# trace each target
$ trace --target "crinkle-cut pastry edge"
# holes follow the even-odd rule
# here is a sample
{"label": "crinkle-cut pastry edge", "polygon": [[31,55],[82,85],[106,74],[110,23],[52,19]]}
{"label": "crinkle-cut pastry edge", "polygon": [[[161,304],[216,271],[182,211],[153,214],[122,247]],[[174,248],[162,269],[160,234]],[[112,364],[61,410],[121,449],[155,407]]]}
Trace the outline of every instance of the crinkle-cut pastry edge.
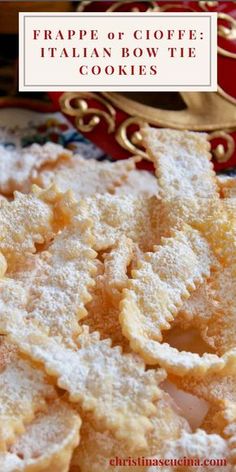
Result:
{"label": "crinkle-cut pastry edge", "polygon": [[17,438],[15,442],[7,452],[0,454],[0,470],[6,472],[63,472],[67,472],[74,449],[77,447],[80,439],[79,433],[81,424],[81,420],[78,414],[74,410],[72,406],[59,399],[53,403],[48,405],[46,410],[37,414],[33,420],[26,428],[23,434]]}
{"label": "crinkle-cut pastry edge", "polygon": [[234,261],[232,256],[232,262],[230,266],[224,268],[213,274],[210,283],[211,292],[215,295],[217,302],[213,315],[208,320],[201,328],[202,336],[207,343],[214,348],[216,352],[220,355],[236,346],[236,335],[235,331],[236,327],[236,261]]}
{"label": "crinkle-cut pastry edge", "polygon": [[[134,354],[122,354],[121,348],[117,347],[111,348],[111,340],[107,339],[100,342],[99,332],[90,334],[88,329],[84,326],[78,339],[79,349],[75,351],[65,347],[57,339],[48,337],[35,327],[22,323],[12,317],[10,321],[6,320],[5,331],[17,345],[20,351],[42,365],[49,375],[57,378],[58,386],[69,392],[71,401],[80,405],[83,411],[91,411],[95,420],[99,422],[101,428],[111,430],[118,439],[126,439],[133,450],[146,446],[146,433],[152,428],[149,417],[154,415],[155,409],[153,402],[161,395],[157,384],[165,378],[163,370],[150,370],[146,371],[143,361]],[[108,395],[108,391],[112,388],[112,396]],[[101,363],[105,363],[103,372],[101,368]],[[88,371],[86,366],[88,362],[91,367]],[[93,392],[97,387],[98,393]],[[105,377],[109,374],[109,380]],[[83,368],[82,362],[86,363]]]}
{"label": "crinkle-cut pastry edge", "polygon": [[[116,439],[109,431],[102,431],[97,430],[93,423],[89,414],[82,416],[81,441],[78,447],[75,451],[72,460],[73,465],[81,468],[81,472],[111,472],[117,469],[109,464],[109,459],[117,457],[121,459],[130,457],[130,450],[125,441]],[[191,430],[187,421],[181,414],[176,405],[171,398],[166,392],[162,391],[161,398],[156,403],[156,415],[150,418],[154,429],[147,435],[148,446],[147,450],[140,450],[138,455],[148,457],[154,454],[160,455],[164,444],[166,440],[173,440],[178,438],[183,430],[190,432]],[[128,467],[131,471],[135,471],[137,468]]]}
{"label": "crinkle-cut pastry edge", "polygon": [[[176,231],[173,237],[163,240],[163,245],[155,248],[155,252],[145,254],[139,264],[137,269],[132,271],[133,279],[129,279],[127,288],[123,290],[123,298],[120,305],[120,321],[123,333],[129,340],[133,350],[141,355],[146,362],[154,364],[159,362],[166,368],[173,368],[176,355],[173,359],[173,354],[178,353],[178,351],[165,344],[161,344],[161,330],[170,328],[170,323],[178,312],[179,307],[185,298],[189,296],[190,292],[196,288],[195,284],[204,281],[203,277],[209,275],[211,263],[211,253],[207,243],[198,232],[186,226],[185,231]],[[196,359],[201,363],[196,355],[189,354],[192,365],[191,369],[196,369]],[[179,353],[175,368],[179,362],[184,370],[183,355]],[[179,256],[179,247],[182,255],[179,268],[177,264],[176,250]],[[177,272],[180,278],[179,283],[176,278]],[[213,357],[214,361],[218,360],[217,357]],[[146,298],[148,303],[144,304]]]}
{"label": "crinkle-cut pastry edge", "polygon": [[12,265],[21,258],[24,260],[24,255],[35,253],[37,244],[49,243],[56,232],[57,232],[70,223],[72,218],[77,212],[77,203],[74,199],[70,191],[61,193],[55,185],[45,190],[38,187],[34,186],[31,194],[26,195],[19,192],[15,192],[15,198],[12,202],[5,201],[0,203],[0,251],[5,256],[7,263]]}
{"label": "crinkle-cut pastry edge", "polygon": [[[91,232],[91,220],[85,220],[81,221],[77,220],[56,235],[53,242],[47,251],[37,254],[32,260],[39,263],[37,272],[37,265],[36,270],[35,281],[32,276],[33,286],[30,291],[29,298],[30,310],[26,307],[26,317],[34,321],[44,329],[48,329],[50,334],[61,337],[65,343],[71,344],[78,334],[79,330],[78,321],[88,314],[85,307],[86,303],[92,299],[89,290],[95,283],[93,277],[96,272],[96,266],[94,260],[96,256],[96,252],[92,249],[93,245],[93,238]],[[4,278],[0,282],[0,289],[4,289]],[[30,278],[30,271],[24,275]],[[21,276],[25,274],[22,271]]]}
{"label": "crinkle-cut pastry edge", "polygon": [[45,409],[47,400],[55,399],[57,396],[55,388],[49,382],[47,375],[43,371],[38,372],[32,364],[27,360],[21,358],[15,345],[11,343],[4,337],[0,337],[0,423],[0,450],[6,450],[6,447],[13,442],[16,435],[23,432],[27,423],[33,419],[37,411]]}
{"label": "crinkle-cut pastry edge", "polygon": [[[46,165],[55,165],[56,162],[63,159],[67,159],[71,156],[71,152],[60,145],[52,142],[47,142],[42,145],[35,143],[27,147],[18,149],[10,150],[1,145],[0,146],[0,192],[10,197],[16,190],[24,193],[28,193],[35,177],[42,167]],[[5,155],[5,161],[4,158],[4,153]]]}
{"label": "crinkle-cut pastry edge", "polygon": [[123,267],[119,266],[118,268],[119,272],[115,279],[111,279],[111,288],[105,286],[104,276],[106,280],[106,276],[104,273],[104,263],[97,259],[96,258],[97,268],[97,273],[95,277],[95,284],[91,291],[92,300],[86,305],[87,315],[82,322],[89,327],[90,332],[99,331],[101,339],[111,338],[112,346],[120,345],[124,352],[130,352],[129,342],[122,334],[121,327],[119,321],[119,302],[121,298],[121,289],[120,285],[126,283],[126,270],[123,274]]}
{"label": "crinkle-cut pastry edge", "polygon": [[119,305],[119,301],[121,297],[122,290],[126,285],[128,281],[127,269],[132,260],[134,249],[134,244],[132,240],[123,235],[113,246],[110,252],[103,255],[104,261],[104,271],[103,280],[104,288],[114,305]]}
{"label": "crinkle-cut pastry edge", "polygon": [[[236,348],[230,350],[220,357],[216,354],[204,353],[201,357],[199,354],[185,351],[180,351],[166,343],[151,340],[149,341],[140,336],[141,337],[135,336],[130,341],[130,345],[133,350],[142,357],[146,364],[153,365],[159,365],[169,373],[175,374],[178,376],[184,376],[188,374],[201,377],[201,376],[224,369],[230,373],[236,367]],[[125,336],[125,331],[123,328],[123,332]]]}
{"label": "crinkle-cut pastry edge", "polygon": [[[70,156],[70,159],[52,168],[45,168],[36,175],[34,182],[41,187],[46,188],[54,183],[63,191],[72,189],[77,199],[98,193],[101,194],[107,193],[114,194],[116,189],[126,182],[130,173],[135,169],[135,164],[141,159],[137,156],[133,156],[128,159],[113,161],[115,162],[105,161],[100,162],[94,159],[86,159],[79,155],[75,154]],[[78,178],[74,178],[77,174]]]}
{"label": "crinkle-cut pastry edge", "polygon": [[[188,194],[193,198],[203,197],[208,198],[213,197],[218,195],[218,189],[217,182],[211,159],[210,148],[210,144],[207,138],[207,134],[187,131],[168,129],[160,129],[149,127],[147,124],[142,127],[141,132],[144,144],[147,150],[147,153],[150,159],[154,164],[156,173],[160,187],[160,194],[162,198],[170,198],[170,192],[173,191],[172,198],[178,197],[179,193],[184,198]],[[187,178],[189,173],[191,178]],[[185,158],[183,161],[183,154]]]}
{"label": "crinkle-cut pastry edge", "polygon": [[224,410],[222,412],[222,418],[223,422],[225,425],[223,433],[224,437],[227,438],[228,443],[229,447],[229,452],[230,460],[236,467],[236,403],[233,404],[229,402],[226,402],[226,406]]}
{"label": "crinkle-cut pastry edge", "polygon": [[97,251],[103,251],[111,248],[122,235],[124,235],[139,244],[140,248],[145,251],[152,250],[154,244],[159,243],[158,222],[159,199],[155,196],[141,199],[133,195],[120,195],[103,194],[101,195],[86,197],[78,201],[78,215],[82,216],[86,215],[93,220],[93,227],[95,238],[95,244],[94,249]]}

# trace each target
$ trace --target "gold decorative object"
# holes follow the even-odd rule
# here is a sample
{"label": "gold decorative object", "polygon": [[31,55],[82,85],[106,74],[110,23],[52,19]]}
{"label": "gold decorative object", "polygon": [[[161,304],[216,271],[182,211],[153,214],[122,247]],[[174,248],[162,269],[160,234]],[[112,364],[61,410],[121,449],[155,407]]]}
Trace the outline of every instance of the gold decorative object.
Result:
{"label": "gold decorative object", "polygon": [[[77,126],[80,131],[92,131],[102,119],[106,121],[108,128],[108,132],[114,133],[114,137],[121,147],[134,154],[138,154],[143,157],[147,157],[142,147],[141,136],[138,130],[144,121],[160,127],[168,127],[178,129],[209,131],[209,140],[220,139],[221,143],[212,148],[212,152],[217,161],[221,163],[228,161],[235,151],[235,143],[230,133],[236,130],[236,99],[231,96],[219,86],[217,92],[184,92],[180,93],[183,106],[178,109],[165,109],[145,102],[144,93],[140,102],[140,97],[131,93],[65,93],[61,98],[61,106],[64,113],[75,116]],[[163,5],[161,1],[144,0],[119,0],[108,4],[106,12],[117,11],[120,6],[129,6],[129,11],[139,11],[137,3],[146,4],[147,11],[170,11],[173,7],[181,10],[183,6],[174,4]],[[218,35],[230,41],[236,40],[236,20],[226,13],[218,12]],[[219,1],[199,1],[198,5],[204,11],[211,11],[218,6]],[[116,128],[116,109],[121,110],[129,116]],[[218,53],[229,58],[236,59],[236,53],[218,46]],[[77,10],[84,11],[87,6],[95,2],[91,0],[83,0]],[[90,108],[89,103],[91,98],[95,99],[104,108]],[[129,132],[134,126],[138,127],[134,133]],[[190,11],[196,11],[189,5],[185,7]],[[90,117],[89,123],[85,120]]]}
{"label": "gold decorative object", "polygon": [[145,122],[145,120],[137,117],[130,117],[123,122],[119,127],[117,131],[115,136],[116,140],[120,145],[122,147],[131,153],[136,154],[144,158],[147,158],[147,154],[142,148],[142,137],[140,132],[136,131],[130,136],[128,136],[128,130],[129,126],[134,125],[139,125],[139,129]]}
{"label": "gold decorative object", "polygon": [[233,138],[230,134],[225,131],[216,131],[209,134],[209,138],[210,142],[211,140],[219,138],[223,140],[225,144],[219,144],[214,148],[212,148],[212,152],[216,160],[220,163],[224,163],[228,161],[233,154],[235,150],[235,143]]}
{"label": "gold decorative object", "polygon": [[[73,92],[69,92],[63,94],[60,98],[60,105],[62,112],[71,116],[75,117],[75,122],[78,129],[83,132],[90,132],[100,123],[101,119],[105,120],[108,126],[108,133],[114,132],[115,128],[115,117],[116,113],[115,110],[110,103],[99,95],[99,94],[83,92],[81,93]],[[86,99],[94,99],[101,104],[102,104],[105,109],[106,110],[102,110],[97,108],[89,108],[88,104]],[[89,118],[88,122],[85,121]]]}
{"label": "gold decorative object", "polygon": [[[219,24],[218,27],[218,35],[225,38],[229,40],[235,40],[236,38],[236,21],[234,18],[227,14],[223,13],[218,13],[218,19],[221,20],[227,21],[228,25],[227,27],[223,25]],[[236,53],[229,51],[218,46],[218,52],[223,55],[231,58],[236,59]]]}
{"label": "gold decorative object", "polygon": [[[185,110],[165,110],[151,107],[138,102],[126,97],[119,93],[88,93],[66,92],[60,97],[60,105],[63,112],[68,115],[75,117],[76,125],[81,132],[90,132],[99,124],[102,119],[108,124],[108,133],[114,133],[114,137],[121,147],[127,150],[133,154],[137,154],[143,157],[147,157],[142,147],[141,138],[140,134],[138,130],[129,135],[128,131],[131,125],[137,125],[139,129],[144,122],[162,127],[166,127],[178,129],[183,129],[207,131],[212,131],[209,135],[210,140],[218,138],[223,139],[225,145],[219,144],[213,149],[213,153],[218,162],[226,162],[233,154],[235,147],[235,143],[229,132],[236,131],[236,108],[234,104],[223,95],[219,93],[197,93],[183,92],[180,94],[186,106]],[[114,106],[130,115],[116,129],[116,112]],[[90,108],[88,103],[91,99],[95,100],[104,107],[104,111],[98,108]],[[87,122],[84,120],[89,117],[91,119]],[[224,129],[222,129],[222,123],[224,123]]]}
{"label": "gold decorative object", "polygon": [[216,8],[218,6],[219,2],[220,1],[198,1],[198,3],[199,7],[205,11],[209,11],[209,9]]}
{"label": "gold decorative object", "polygon": [[236,109],[234,104],[224,96],[218,93],[210,92],[181,92],[180,94],[186,107],[182,110],[169,110],[152,107],[126,97],[120,93],[114,92],[113,93],[105,92],[102,94],[107,100],[118,108],[133,116],[143,119],[154,125],[179,129],[204,130],[208,130],[206,131],[221,129],[223,122],[225,128],[232,128],[236,126]]}

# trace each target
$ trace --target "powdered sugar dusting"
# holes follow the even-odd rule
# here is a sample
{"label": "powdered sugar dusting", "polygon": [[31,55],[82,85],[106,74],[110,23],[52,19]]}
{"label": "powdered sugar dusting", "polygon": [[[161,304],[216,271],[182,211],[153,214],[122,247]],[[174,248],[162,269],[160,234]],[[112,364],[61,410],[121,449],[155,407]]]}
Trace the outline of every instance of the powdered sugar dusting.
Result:
{"label": "powdered sugar dusting", "polygon": [[128,175],[127,181],[120,186],[116,188],[115,193],[117,195],[136,195],[140,197],[150,197],[155,195],[158,196],[160,191],[157,179],[152,173],[144,170],[132,170]]}
{"label": "powdered sugar dusting", "polygon": [[63,191],[70,189],[74,192],[77,199],[83,196],[97,194],[102,194],[108,192],[113,193],[116,187],[119,187],[127,179],[129,174],[135,167],[135,161],[133,158],[122,161],[111,162],[107,161],[101,162],[91,159],[88,160],[78,155],[73,155],[65,162],[60,163],[52,169],[45,169],[41,172],[39,172],[35,180],[37,184],[45,188],[54,183]]}
{"label": "powdered sugar dusting", "polygon": [[236,392],[235,377],[234,373],[228,373],[223,368],[222,372],[209,374],[205,378],[198,379],[193,376],[188,376],[180,378],[175,378],[175,381],[182,389],[208,401],[213,405],[216,405],[219,409],[225,401],[235,404],[236,402]]}
{"label": "powdered sugar dusting", "polygon": [[[46,185],[56,182],[67,193],[61,194],[55,185],[43,191],[36,185],[29,196],[16,193],[14,202],[0,199],[0,331],[10,338],[1,337],[0,354],[0,448],[0,468],[6,472],[35,470],[68,471],[73,449],[77,446],[80,421],[69,401],[82,413],[84,421],[82,446],[76,452],[72,465],[86,472],[110,471],[109,460],[112,455],[129,455],[138,452],[154,456],[186,454],[227,454],[228,461],[235,461],[236,414],[235,363],[236,359],[235,326],[235,197],[228,193],[229,185],[224,183],[225,195],[221,185],[221,200],[217,181],[209,161],[209,144],[204,134],[145,128],[144,134],[149,154],[154,163],[158,180],[149,173],[135,171],[136,158],[118,163],[89,161],[53,145],[37,146],[21,151],[7,162],[0,149],[0,168],[4,161],[7,171],[0,179],[6,195],[15,185],[27,192],[32,181]],[[188,424],[167,395],[157,386],[166,376],[161,369],[145,368],[145,363],[164,367],[176,384],[210,402],[209,412],[215,417],[205,422],[205,427],[224,436],[227,441],[218,435],[212,436],[201,430],[191,433]],[[181,351],[162,341],[162,330],[168,330],[177,317],[178,309],[182,308],[182,326],[196,326],[214,354],[207,353],[205,348],[196,352]],[[176,341],[176,332],[172,332],[174,346],[182,348]],[[68,189],[74,190],[76,198]],[[57,398],[63,394],[64,401]]]}
{"label": "powdered sugar dusting", "polygon": [[89,197],[84,200],[86,207],[85,211],[79,201],[79,212],[89,216],[93,221],[93,230],[95,238],[95,250],[104,250],[114,245],[119,238],[123,235],[138,243],[143,250],[152,250],[154,244],[158,242],[158,201],[156,197],[139,199],[140,198],[130,195],[121,195],[123,196],[105,194],[94,197]]}
{"label": "powdered sugar dusting", "polygon": [[71,401],[78,402],[84,411],[92,410],[93,417],[97,420],[104,429],[109,428],[120,439],[125,439],[131,448],[137,448],[144,447],[146,443],[145,435],[150,429],[150,422],[147,417],[154,415],[155,410],[152,402],[159,397],[160,393],[157,385],[163,377],[163,373],[158,371],[145,371],[142,361],[132,354],[122,354],[119,348],[111,348],[109,340],[101,341],[96,333],[90,335],[85,330],[78,338],[80,349],[75,351],[63,346],[54,338],[49,338],[41,334],[39,330],[33,329],[22,323],[20,337],[13,325],[11,329],[11,336],[24,352],[34,359],[43,363],[50,374],[57,377],[59,386],[69,391]]}
{"label": "powdered sugar dusting", "polygon": [[236,289],[235,268],[235,264],[232,263],[231,267],[224,268],[213,274],[210,283],[211,294],[216,298],[217,302],[213,316],[208,321],[206,330],[204,334],[205,339],[215,348],[216,352],[220,355],[235,347],[236,345]]}
{"label": "powdered sugar dusting", "polygon": [[181,304],[183,299],[188,297],[190,291],[195,289],[195,284],[201,282],[204,276],[209,275],[210,268],[209,247],[203,238],[196,232],[189,228],[182,232],[177,232],[173,238],[166,239],[163,245],[155,247],[155,252],[151,253],[146,253],[140,262],[137,270],[133,271],[133,279],[129,281],[128,289],[124,291],[123,305],[123,309],[121,313],[121,322],[124,330],[130,340],[134,339],[138,331],[145,338],[150,339],[161,340],[161,330],[170,328],[169,322],[173,320],[173,316],[177,314],[177,309]]}
{"label": "powdered sugar dusting", "polygon": [[54,387],[49,384],[46,377],[43,372],[38,372],[29,362],[20,358],[14,346],[13,346],[3,339],[0,345],[1,368],[0,375],[0,450],[3,444],[8,443],[13,439],[15,432],[22,432],[25,423],[33,418],[35,412],[45,407],[45,403],[46,399],[55,398],[56,394]]}
{"label": "powdered sugar dusting", "polygon": [[[173,459],[182,458],[196,458],[204,460],[204,459],[209,458],[219,459],[226,458],[229,452],[227,442],[217,434],[208,434],[199,428],[195,433],[190,433],[183,431],[179,439],[172,441],[166,441],[165,447],[163,453],[163,458]],[[211,468],[213,472],[217,472],[220,470],[229,472],[231,469],[231,465],[226,466],[223,464],[221,468],[219,465]],[[205,472],[205,466],[200,466],[197,468],[199,472]],[[147,472],[156,472],[156,466],[147,469]],[[165,470],[169,471],[173,470],[173,467],[169,467]],[[189,466],[188,470],[194,470],[194,464],[193,467]]]}
{"label": "powdered sugar dusting", "polygon": [[210,146],[206,134],[186,131],[180,131],[164,129],[158,129],[147,127],[142,130],[145,145],[150,158],[155,165],[162,198],[190,198],[193,200],[196,198],[209,198],[217,194],[218,189],[210,160]]}
{"label": "powdered sugar dusting", "polygon": [[53,212],[51,206],[40,199],[33,195],[26,195],[16,192],[14,201],[10,202],[6,201],[1,201],[0,210],[0,249],[9,263],[13,262],[26,254],[35,252],[35,244],[49,240],[52,236],[53,231],[52,227],[53,223]]}
{"label": "powdered sugar dusting", "polygon": [[[110,465],[110,458],[119,457],[120,459],[129,457],[130,451],[125,442],[114,438],[109,431],[101,432],[96,430],[89,414],[83,418],[83,424],[81,432],[81,442],[74,455],[72,462],[73,465],[81,468],[81,472],[110,472],[113,470],[122,470],[124,467],[114,467]],[[161,398],[155,403],[156,413],[151,419],[153,430],[148,433],[147,440],[148,444],[147,448],[139,451],[139,456],[145,455],[145,457],[155,454],[161,455],[164,442],[171,439],[177,439],[183,429],[189,431],[188,423],[178,414],[172,405],[169,395],[163,392]],[[134,471],[138,467],[128,467]],[[141,470],[145,470],[145,468],[138,468]]]}
{"label": "powdered sugar dusting", "polygon": [[179,312],[176,320],[186,327],[190,325],[199,327],[199,323],[207,323],[217,310],[218,305],[207,283],[203,283],[192,293],[189,299],[184,302]]}
{"label": "powdered sugar dusting", "polygon": [[62,401],[57,400],[43,412],[38,413],[32,423],[26,427],[24,432],[7,452],[0,454],[0,468],[6,472],[10,472],[30,470],[39,470],[63,472],[70,462],[73,450],[79,442],[79,430],[81,422],[78,416],[71,407]]}
{"label": "powdered sugar dusting", "polygon": [[48,329],[48,335],[61,336],[65,342],[71,343],[79,331],[78,320],[87,314],[83,305],[90,300],[88,290],[93,284],[92,276],[97,271],[93,262],[96,254],[91,248],[92,242],[88,223],[84,222],[84,226],[77,220],[74,224],[58,233],[48,250],[27,258],[24,269],[20,267],[13,272],[9,272],[8,277],[0,280],[0,291],[2,295],[0,305],[0,311],[2,320],[9,316],[12,310],[20,316],[40,325],[43,330]]}
{"label": "powdered sugar dusting", "polygon": [[42,413],[38,413],[35,419],[27,428],[25,432],[10,449],[10,452],[14,454],[21,454],[26,461],[30,459],[39,457],[43,455],[50,454],[59,448],[63,447],[68,440],[75,435],[75,431],[79,429],[80,423],[79,417],[75,412],[72,407],[60,400],[56,400],[53,404],[49,405],[46,411]]}
{"label": "powdered sugar dusting", "polygon": [[26,148],[20,149],[10,150],[1,145],[0,146],[0,192],[6,195],[12,195],[15,190],[18,190],[27,193],[30,189],[33,180],[33,176],[46,164],[53,164],[58,160],[64,158],[64,159],[69,158],[71,152],[56,144],[49,142],[41,146],[35,143]]}

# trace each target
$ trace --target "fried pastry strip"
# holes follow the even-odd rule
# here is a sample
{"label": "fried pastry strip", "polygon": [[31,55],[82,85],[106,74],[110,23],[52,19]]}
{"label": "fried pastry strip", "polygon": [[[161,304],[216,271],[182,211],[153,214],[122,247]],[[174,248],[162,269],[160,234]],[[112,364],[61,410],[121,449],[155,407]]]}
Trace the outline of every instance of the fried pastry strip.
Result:
{"label": "fried pastry strip", "polygon": [[115,244],[112,248],[110,252],[104,255],[104,274],[103,278],[104,288],[110,298],[114,304],[118,306],[121,296],[122,289],[126,286],[128,280],[127,273],[127,268],[131,262],[133,255],[133,249],[134,245],[131,239],[130,239],[125,236],[121,236],[121,237]]}
{"label": "fried pastry strip", "polygon": [[[207,136],[202,134],[167,130],[157,130],[146,127],[143,131],[144,138],[150,157],[153,161],[156,168],[156,172],[159,177],[163,200],[160,209],[160,234],[168,237],[172,228],[181,228],[183,223],[188,223],[202,232],[211,246],[219,263],[225,265],[230,264],[235,250],[235,238],[236,230],[235,209],[221,201],[219,197],[217,183],[209,158]],[[180,317],[184,322],[187,317],[187,322],[196,314],[195,320],[196,324],[200,321],[201,315],[197,317],[195,300],[199,300],[198,306],[206,311],[208,320],[214,314],[215,300],[208,296],[206,283],[190,296],[190,300],[186,301]]]}
{"label": "fried pastry strip", "polygon": [[193,376],[185,376],[181,378],[177,376],[171,376],[171,380],[180,388],[185,391],[204,399],[210,403],[210,405],[216,406],[221,409],[225,404],[226,401],[231,404],[236,404],[236,377],[234,369],[231,369],[231,372],[227,372],[226,368],[220,371],[215,373],[209,373],[208,375],[201,378],[196,378]]}
{"label": "fried pastry strip", "polygon": [[115,194],[122,195],[136,195],[140,197],[150,197],[154,195],[159,195],[159,187],[157,179],[151,172],[143,170],[134,170],[129,173],[127,180],[121,186],[116,188]]}
{"label": "fried pastry strip", "polygon": [[231,266],[224,268],[213,275],[209,284],[209,286],[213,300],[215,297],[215,309],[212,315],[206,320],[205,318],[200,326],[200,330],[205,341],[214,348],[217,354],[221,355],[236,346],[236,268],[236,264],[232,261]]}
{"label": "fried pastry strip", "polygon": [[122,311],[120,319],[125,333],[128,338],[135,343],[135,335],[149,339],[162,340],[161,329],[170,329],[170,324],[183,300],[189,297],[189,292],[195,289],[197,284],[201,283],[204,277],[209,276],[211,263],[211,257],[209,247],[205,241],[198,232],[186,227],[185,231],[176,232],[174,236],[163,241],[162,246],[156,246],[154,253],[145,253],[139,262],[137,270],[132,271],[133,278],[128,282],[128,288],[124,290],[124,298],[122,304]]}
{"label": "fried pastry strip", "polygon": [[91,291],[92,300],[87,304],[86,308],[88,313],[87,317],[83,321],[85,325],[89,326],[90,332],[98,331],[102,339],[111,338],[113,346],[120,345],[125,352],[130,351],[129,343],[122,333],[119,321],[119,305],[122,294],[122,289],[128,281],[127,272],[127,267],[133,254],[133,244],[131,240],[123,236],[113,247],[110,252],[103,255],[104,259],[104,264],[97,259],[98,271],[95,280],[95,285]]}
{"label": "fried pastry strip", "polygon": [[112,195],[107,194],[94,197],[88,197],[78,202],[79,214],[93,219],[93,230],[95,238],[95,244],[94,249],[99,251],[106,250],[111,247],[124,235],[139,244],[140,248],[145,251],[152,250],[154,244],[158,244],[158,219],[159,201],[157,197],[146,198],[140,199],[139,197],[131,195]]}
{"label": "fried pastry strip", "polygon": [[62,337],[63,341],[70,344],[79,332],[78,321],[87,314],[84,305],[91,299],[88,290],[94,285],[93,276],[96,272],[96,267],[94,261],[96,254],[92,249],[93,241],[90,228],[92,223],[88,220],[82,220],[77,219],[70,225],[57,234],[52,244],[48,249],[26,259],[24,268],[20,267],[13,272],[7,273],[7,277],[0,279],[0,292],[1,296],[0,311],[0,325],[7,315],[11,317],[11,311],[17,312],[18,316],[33,321],[47,331],[49,335]]}
{"label": "fried pastry strip", "polygon": [[208,199],[216,196],[218,192],[217,183],[212,163],[210,161],[210,144],[207,138],[207,134],[185,131],[181,131],[166,129],[158,129],[147,126],[141,130],[145,147],[150,159],[154,164],[160,188],[160,194],[163,199],[188,198],[193,201],[197,198],[204,198]]}
{"label": "fried pastry strip", "polygon": [[46,144],[42,145],[35,143],[28,147],[21,149],[8,149],[1,145],[0,146],[0,192],[8,196],[13,194],[17,190],[25,193],[29,192],[35,175],[46,165],[54,166],[57,161],[66,160],[73,154],[70,151],[65,149],[61,146],[48,141]]}
{"label": "fried pastry strip", "polygon": [[60,400],[58,400],[47,407],[45,411],[38,413],[32,422],[26,428],[24,432],[5,453],[0,453],[0,469],[5,472],[50,472],[54,471],[59,472],[67,472],[68,470],[72,454],[74,449],[79,443],[79,431],[81,423],[79,415],[75,412],[71,406]]}
{"label": "fried pastry strip", "polygon": [[60,193],[56,187],[52,187],[46,190],[34,187],[32,194],[25,195],[18,192],[14,194],[14,200],[10,202],[6,200],[0,201],[0,251],[5,256],[8,266],[14,266],[14,264],[23,263],[25,256],[36,252],[36,245],[48,244],[57,231],[61,230],[64,226],[70,222],[72,217],[76,212],[76,204],[70,192],[64,194]]}
{"label": "fried pastry strip", "polygon": [[120,186],[127,180],[129,173],[135,169],[136,158],[132,158],[114,162],[105,161],[101,162],[93,159],[85,159],[79,155],[72,155],[64,162],[59,162],[53,169],[49,168],[45,168],[37,174],[35,181],[40,187],[46,188],[54,183],[64,192],[71,189],[78,200],[81,197],[95,194],[114,193],[116,188]]}
{"label": "fried pastry strip", "polygon": [[155,253],[145,253],[137,269],[132,272],[133,277],[128,284],[128,288],[124,290],[124,295],[121,308],[120,320],[124,334],[130,341],[131,347],[143,357],[147,363],[159,363],[168,370],[178,372],[182,375],[187,371],[200,372],[205,369],[222,367],[225,361],[219,359],[216,355],[206,354],[201,358],[198,354],[180,352],[168,345],[159,343],[162,339],[161,330],[170,328],[170,323],[174,318],[184,298],[189,297],[189,291],[194,290],[197,283],[201,283],[204,277],[209,276],[211,264],[211,252],[207,243],[197,231],[187,228],[182,232],[176,232],[175,236],[166,240],[163,246],[157,246]]}
{"label": "fried pastry strip", "polygon": [[58,386],[68,391],[70,396],[70,401],[77,403],[84,412],[90,411],[94,421],[99,423],[100,428],[104,430],[108,429],[119,439],[124,439],[132,450],[138,449],[147,446],[146,434],[152,429],[150,419],[155,413],[153,402],[159,398],[161,394],[158,383],[163,380],[163,370],[151,370],[145,371],[143,361],[133,354],[122,354],[120,347],[111,348],[110,340],[100,341],[98,333],[89,334],[85,327],[78,338],[79,350],[73,350],[64,346],[55,338],[49,338],[31,324],[21,323],[14,319],[6,322],[6,330],[15,341],[21,351],[35,361],[43,364],[46,371],[52,376],[57,378]]}
{"label": "fried pastry strip", "polygon": [[[226,337],[234,339],[233,328],[235,307],[234,298],[235,288],[236,246],[236,222],[235,213],[231,207],[226,207],[223,200],[205,206],[208,212],[202,220],[199,218],[192,221],[192,225],[200,230],[209,243],[214,253],[215,257],[214,269],[207,283],[206,282],[194,292],[188,300],[182,306],[178,317],[183,326],[190,324],[201,328],[201,332],[208,331],[207,327],[209,322],[209,336],[204,334],[204,339],[214,347],[214,341],[210,337],[210,330],[215,331],[220,330],[219,337],[219,342],[222,335],[221,342],[223,346],[223,335],[225,343],[225,350],[219,349],[215,343],[217,354],[224,353],[227,349],[233,347],[233,342],[230,346],[227,342]],[[222,331],[224,325],[226,329]]]}
{"label": "fried pastry strip", "polygon": [[[225,458],[225,462],[222,463],[222,467],[216,462],[217,466],[211,466],[212,472],[219,472],[220,470],[230,472],[232,466],[228,463],[229,449],[227,441],[217,434],[208,434],[201,429],[197,429],[194,433],[190,433],[183,431],[179,439],[167,441],[166,442],[162,452],[162,459],[181,459],[181,466],[176,470],[181,471],[194,472],[198,463],[197,460],[199,460],[200,464],[207,458],[212,458],[221,460]],[[157,468],[158,467],[154,466],[147,469],[147,472],[156,472]],[[167,467],[164,468],[165,472],[173,472],[173,466]],[[199,465],[196,470],[202,471],[207,470]],[[191,463],[191,459],[195,459],[196,462]],[[153,457],[154,462],[155,457]]]}
{"label": "fried pastry strip", "polygon": [[[130,450],[128,446],[124,441],[114,438],[109,431],[101,432],[96,430],[88,414],[83,419],[83,423],[81,431],[81,441],[79,446],[76,450],[72,459],[72,465],[78,469],[79,466],[82,472],[110,472],[119,470],[119,465],[117,468],[110,464],[110,459],[117,457],[127,459],[130,455]],[[163,391],[161,397],[155,404],[156,410],[155,415],[150,419],[154,429],[148,433],[147,440],[147,449],[140,450],[138,454],[140,456],[150,457],[155,454],[161,456],[162,449],[166,440],[175,440],[180,436],[183,430],[190,432],[188,423],[177,410],[177,408],[170,396]],[[136,471],[137,467],[128,466],[126,470]],[[147,467],[139,467],[138,470],[144,472]]]}
{"label": "fried pastry strip", "polygon": [[0,250],[7,260],[9,264],[21,258],[26,254],[35,252],[35,243],[41,244],[50,240],[53,234],[53,210],[51,206],[42,199],[32,195],[26,195],[15,192],[15,199],[11,202],[5,201],[1,201],[0,208]]}

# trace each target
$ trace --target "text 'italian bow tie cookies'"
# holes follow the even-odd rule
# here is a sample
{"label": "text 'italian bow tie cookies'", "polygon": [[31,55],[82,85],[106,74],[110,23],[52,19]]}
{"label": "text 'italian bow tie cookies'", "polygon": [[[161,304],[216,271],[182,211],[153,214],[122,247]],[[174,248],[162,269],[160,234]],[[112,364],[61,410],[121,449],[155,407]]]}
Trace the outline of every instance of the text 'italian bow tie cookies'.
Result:
{"label": "text 'italian bow tie cookies'", "polygon": [[[151,128],[147,126],[141,131],[147,154],[154,165],[155,173],[135,169],[136,157],[117,162],[87,160],[51,143],[13,151],[0,148],[0,472],[117,472],[130,471],[203,472],[212,471],[236,472],[236,209],[234,183],[216,176],[211,165],[207,134]],[[183,457],[193,462],[182,463]]]}

